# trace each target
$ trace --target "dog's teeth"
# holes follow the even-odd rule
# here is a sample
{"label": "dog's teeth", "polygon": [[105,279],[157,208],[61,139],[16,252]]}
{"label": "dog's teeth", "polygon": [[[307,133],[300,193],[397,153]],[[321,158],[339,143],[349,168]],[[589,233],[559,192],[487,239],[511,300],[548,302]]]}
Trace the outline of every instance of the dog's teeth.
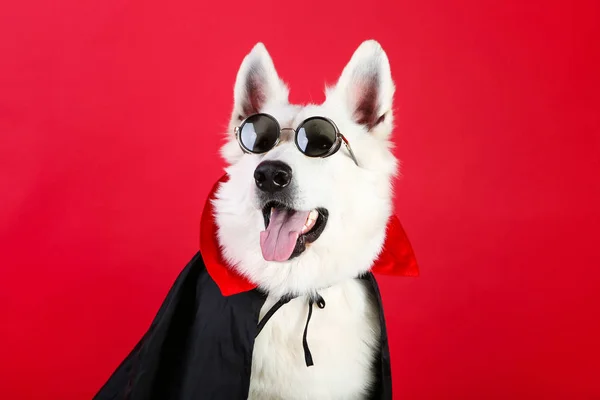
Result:
{"label": "dog's teeth", "polygon": [[316,210],[312,210],[309,214],[305,223],[302,229],[301,234],[303,234],[309,231],[315,224],[318,217],[318,213]]}

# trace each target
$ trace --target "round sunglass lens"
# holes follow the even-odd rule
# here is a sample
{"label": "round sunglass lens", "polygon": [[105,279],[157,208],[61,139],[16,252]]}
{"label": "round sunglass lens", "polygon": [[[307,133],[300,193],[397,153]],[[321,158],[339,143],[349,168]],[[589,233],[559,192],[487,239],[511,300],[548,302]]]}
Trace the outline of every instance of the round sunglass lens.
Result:
{"label": "round sunglass lens", "polygon": [[264,153],[272,149],[276,143],[279,135],[279,125],[274,119],[268,116],[258,114],[260,115],[254,115],[247,118],[240,130],[239,135],[240,142],[245,149],[253,153]]}
{"label": "round sunglass lens", "polygon": [[313,118],[304,122],[297,131],[297,144],[300,150],[306,155],[312,157],[318,157],[326,155],[333,147],[337,139],[336,130],[332,123],[324,119],[318,118]]}

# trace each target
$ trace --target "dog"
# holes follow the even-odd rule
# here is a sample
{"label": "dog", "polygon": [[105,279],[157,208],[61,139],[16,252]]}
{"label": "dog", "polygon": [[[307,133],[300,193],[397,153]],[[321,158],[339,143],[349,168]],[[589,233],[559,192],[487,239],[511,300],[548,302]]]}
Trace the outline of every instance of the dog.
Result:
{"label": "dog", "polygon": [[[360,277],[368,272],[382,250],[388,221],[392,214],[393,180],[398,172],[398,162],[392,151],[393,109],[394,85],[387,55],[378,42],[369,40],[360,44],[343,70],[336,84],[326,89],[326,100],[321,104],[295,105],[288,101],[289,89],[278,75],[271,57],[262,43],[256,44],[243,60],[236,77],[233,109],[221,153],[225,161],[228,180],[220,185],[213,200],[218,240],[224,258],[237,272],[256,284],[268,296],[258,318],[262,320],[279,300],[287,296],[291,299],[273,315],[256,338],[252,359],[249,399],[367,399],[375,383],[375,372],[382,331],[376,297],[371,286]],[[258,115],[270,124],[278,124],[278,138],[258,151],[243,143],[244,128]],[[328,153],[301,151],[308,134],[321,134],[323,129],[335,129],[339,143]],[[304,126],[315,118],[332,123],[311,133]],[[304,342],[310,344],[312,366],[308,368],[304,361]],[[308,306],[321,301],[324,307],[313,310]],[[304,322],[311,317],[310,328]]]}

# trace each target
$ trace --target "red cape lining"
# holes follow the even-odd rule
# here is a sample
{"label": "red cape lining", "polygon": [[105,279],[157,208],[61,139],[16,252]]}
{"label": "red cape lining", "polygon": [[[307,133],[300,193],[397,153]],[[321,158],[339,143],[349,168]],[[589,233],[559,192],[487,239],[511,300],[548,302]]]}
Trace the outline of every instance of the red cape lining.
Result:
{"label": "red cape lining", "polygon": [[[223,259],[217,237],[217,230],[212,201],[220,184],[228,180],[227,175],[223,175],[214,185],[205,204],[201,219],[200,234],[200,251],[208,272],[217,285],[224,296],[229,296],[254,289],[258,286],[240,274]],[[399,276],[408,276],[412,277],[420,275],[413,249],[399,220],[396,216],[392,215],[389,220],[386,230],[386,237],[382,251],[372,267],[371,272],[376,275]]]}

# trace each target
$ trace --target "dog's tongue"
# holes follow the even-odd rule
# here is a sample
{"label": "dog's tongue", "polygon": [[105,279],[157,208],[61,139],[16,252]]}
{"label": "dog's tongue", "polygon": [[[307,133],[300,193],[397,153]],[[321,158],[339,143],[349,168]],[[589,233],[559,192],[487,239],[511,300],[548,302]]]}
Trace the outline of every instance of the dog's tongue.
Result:
{"label": "dog's tongue", "polygon": [[308,211],[294,211],[278,209],[274,209],[271,215],[269,224],[266,230],[260,233],[260,243],[263,256],[266,261],[287,261],[293,252],[298,238],[310,212]]}

